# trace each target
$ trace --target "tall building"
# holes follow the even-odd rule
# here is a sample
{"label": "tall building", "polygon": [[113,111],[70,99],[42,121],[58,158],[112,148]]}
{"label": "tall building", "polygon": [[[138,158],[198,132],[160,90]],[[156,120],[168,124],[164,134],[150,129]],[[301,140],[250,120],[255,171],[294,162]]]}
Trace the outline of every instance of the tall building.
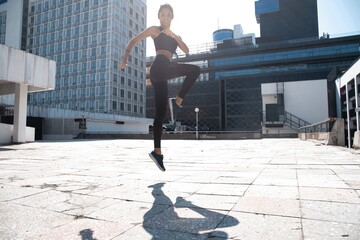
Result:
{"label": "tall building", "polygon": [[260,25],[260,38],[258,39],[258,43],[273,42],[277,41],[290,40],[304,38],[317,38],[319,34],[318,31],[318,23],[317,0],[259,0],[255,2],[255,12],[257,21]]}
{"label": "tall building", "polygon": [[25,50],[26,46],[26,40],[27,20],[28,8],[29,0],[12,0],[11,2],[7,0],[0,0],[0,43],[8,46],[23,50]]}
{"label": "tall building", "polygon": [[27,51],[31,53],[49,58],[57,62],[56,87],[54,91],[31,94],[29,98],[29,105],[41,106],[59,109],[66,109],[100,113],[111,113],[117,115],[139,117],[145,116],[146,46],[145,41],[135,47],[129,58],[128,67],[122,71],[118,66],[128,41],[136,34],[145,29],[146,25],[146,0],[31,0],[29,6],[27,45]]}

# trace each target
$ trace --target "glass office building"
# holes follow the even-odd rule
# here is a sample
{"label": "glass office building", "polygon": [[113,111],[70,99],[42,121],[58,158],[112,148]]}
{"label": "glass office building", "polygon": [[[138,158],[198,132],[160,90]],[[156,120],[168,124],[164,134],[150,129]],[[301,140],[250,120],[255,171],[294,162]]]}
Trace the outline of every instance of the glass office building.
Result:
{"label": "glass office building", "polygon": [[255,2],[255,12],[257,21],[260,25],[260,38],[257,43],[273,42],[276,41],[289,40],[293,39],[318,37],[318,23],[317,0],[259,0]]}
{"label": "glass office building", "polygon": [[30,94],[28,104],[49,107],[59,109],[67,109],[101,113],[109,113],[126,116],[145,117],[145,85],[146,45],[144,41],[134,47],[128,61],[128,67],[123,70],[118,67],[128,41],[136,34],[144,30],[146,26],[146,0],[36,0],[30,1],[28,18],[27,51],[42,56],[47,57],[57,62],[56,89],[53,91]]}
{"label": "glass office building", "polygon": [[[327,79],[331,71],[336,68],[340,74],[342,70],[346,70],[360,55],[360,35],[345,37],[310,40],[306,39],[260,44],[236,45],[236,39],[223,41],[214,48],[209,49],[208,53],[196,54],[183,58],[173,60],[179,62],[200,63],[204,62],[208,64],[201,66],[203,74],[208,74],[209,78],[205,81],[197,81],[184,102],[184,107],[178,118],[182,125],[195,126],[195,117],[194,108],[199,107],[200,129],[209,129],[220,131],[260,131],[263,114],[261,88],[261,83],[267,83]],[[152,117],[154,113],[153,100],[153,90],[149,85],[147,95],[148,99],[147,110],[147,116]],[[175,96],[180,87],[180,83],[171,83],[169,87],[169,95]],[[329,93],[336,90],[329,87]],[[335,111],[330,109],[330,113]]]}

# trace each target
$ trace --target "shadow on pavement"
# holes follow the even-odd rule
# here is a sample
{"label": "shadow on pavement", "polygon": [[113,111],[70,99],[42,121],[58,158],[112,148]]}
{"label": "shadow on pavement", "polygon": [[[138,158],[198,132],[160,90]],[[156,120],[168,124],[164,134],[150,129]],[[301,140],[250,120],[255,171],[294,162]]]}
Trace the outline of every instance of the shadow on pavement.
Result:
{"label": "shadow on pavement", "polygon": [[[145,213],[144,217],[143,227],[148,233],[152,235],[152,240],[171,239],[204,239],[208,237],[213,237],[217,236],[223,238],[227,238],[228,234],[223,231],[219,231],[219,228],[229,227],[238,225],[239,221],[234,217],[194,205],[192,202],[188,201],[181,197],[177,197],[175,205],[173,204],[169,197],[168,198],[162,190],[162,188],[166,183],[159,183],[149,186],[149,188],[153,188],[152,193],[154,200],[152,207],[149,211]],[[186,215],[197,216],[201,215],[201,217],[180,217],[175,210],[183,207]],[[167,205],[170,207],[160,213],[159,212],[159,205]],[[192,211],[196,213],[191,213]]]}
{"label": "shadow on pavement", "polygon": [[81,230],[79,233],[80,237],[81,235],[81,240],[98,240],[95,238],[93,238],[93,235],[94,231],[90,229],[83,229],[85,230]]}

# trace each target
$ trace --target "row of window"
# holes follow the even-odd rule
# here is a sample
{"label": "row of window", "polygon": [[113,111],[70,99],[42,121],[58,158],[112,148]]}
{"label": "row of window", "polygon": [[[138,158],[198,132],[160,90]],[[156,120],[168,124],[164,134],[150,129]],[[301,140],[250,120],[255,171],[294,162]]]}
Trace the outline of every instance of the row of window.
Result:
{"label": "row of window", "polygon": [[5,40],[6,28],[6,12],[0,12],[0,44],[5,44]]}
{"label": "row of window", "polygon": [[[107,76],[107,75],[104,71],[103,73],[91,74],[83,75],[79,76],[75,76],[68,78],[58,78],[56,81],[56,87],[59,88],[59,87],[76,86],[104,82]],[[127,80],[127,84],[125,84],[125,77],[121,76],[120,85],[117,84],[120,82],[114,82],[113,86],[120,86],[123,88],[127,86],[127,87],[132,88],[135,90],[139,89],[141,91],[145,90],[144,89],[144,84],[133,79],[128,78],[130,79]],[[118,76],[115,73],[114,76]]]}
{"label": "row of window", "polygon": [[133,105],[129,103],[126,103],[128,104],[122,102],[112,101],[112,107],[113,108],[109,109],[105,106],[106,102],[107,101],[97,100],[94,101],[71,102],[65,103],[52,103],[48,104],[43,101],[37,102],[31,102],[30,100],[29,104],[37,105],[41,105],[48,106],[52,108],[77,110],[94,112],[107,113],[111,113],[111,112],[124,115],[124,111],[128,112],[125,114],[132,113],[136,113],[143,114],[144,112],[144,108],[143,106]]}
{"label": "row of window", "polygon": [[4,12],[0,12],[0,25],[5,24],[6,24],[6,18],[7,16],[6,11],[2,11]]}
{"label": "row of window", "polygon": [[87,36],[90,34],[104,33],[107,29],[108,24],[107,20],[98,21],[88,24],[87,23],[80,26],[72,24],[73,23],[68,23],[64,25],[57,25],[56,22],[60,23],[63,21],[59,20],[58,21],[54,21],[35,26],[29,28],[29,38],[33,35],[37,35],[56,34],[56,39],[61,39],[66,37],[71,38],[77,38],[80,36],[78,35]]}
{"label": "row of window", "polygon": [[119,89],[115,87],[113,87],[112,96],[116,98],[116,97],[125,98],[125,92],[127,92],[127,98],[131,100],[143,102],[144,100],[143,95],[141,94],[135,93],[130,91],[126,91],[123,89]]}
{"label": "row of window", "polygon": [[[359,52],[360,44],[356,43],[357,44],[348,44],[326,47],[313,48],[297,50],[292,50],[273,53],[268,53],[252,55],[244,56],[232,57],[220,59],[213,60],[213,64],[218,67],[221,66],[229,66],[239,64],[246,64],[259,62],[274,61],[278,60],[283,61],[289,59],[303,58],[310,57],[329,55],[337,55],[341,53]],[[210,66],[210,60],[209,63]]]}
{"label": "row of window", "polygon": [[38,1],[34,1],[30,6],[30,13],[45,11],[46,11],[50,8],[51,9],[58,8],[64,6],[72,8],[73,5],[75,7],[74,8],[78,10],[91,7],[97,7],[97,5],[101,4],[105,4],[109,1],[107,0],[87,0],[83,1],[75,0],[42,0]]}
{"label": "row of window", "polygon": [[[101,99],[105,99],[106,92],[107,88],[103,87],[95,87],[75,89],[64,90],[47,92],[45,93],[28,95],[30,96],[28,101],[31,103],[41,103],[45,104],[45,102],[55,100],[63,101],[68,102],[73,102],[77,100],[75,99],[94,98]],[[143,95],[127,91],[127,101],[133,101],[137,103],[143,103],[144,99]],[[125,101],[125,92],[122,88],[118,94],[118,89],[113,88],[113,92],[112,99],[119,99],[121,102],[121,98]]]}
{"label": "row of window", "polygon": [[125,109],[125,103],[121,102],[113,101],[112,104],[112,108],[113,112],[118,113],[122,113],[117,111],[125,111],[131,112],[138,113],[142,114],[143,112],[143,106],[140,106],[138,110],[138,106],[136,105],[127,104],[127,108]]}
{"label": "row of window", "polygon": [[105,7],[104,8],[96,9],[89,11],[81,12],[69,12],[69,13],[65,15],[63,9],[63,8],[42,13],[34,16],[30,16],[29,20],[29,24],[32,25],[36,25],[40,24],[44,22],[53,21],[57,20],[57,25],[55,26],[61,26],[67,24],[82,24],[97,21],[103,19],[107,19],[108,17],[108,9],[109,8]]}
{"label": "row of window", "polygon": [[[142,83],[138,84],[138,81],[128,78],[127,81],[127,86],[129,87],[133,87],[135,89],[140,89],[142,92],[144,89],[144,84]],[[125,78],[124,76],[120,76],[120,82],[119,79],[119,75],[117,74],[113,74],[113,85],[116,86],[117,86],[119,82],[121,85],[125,86]]]}

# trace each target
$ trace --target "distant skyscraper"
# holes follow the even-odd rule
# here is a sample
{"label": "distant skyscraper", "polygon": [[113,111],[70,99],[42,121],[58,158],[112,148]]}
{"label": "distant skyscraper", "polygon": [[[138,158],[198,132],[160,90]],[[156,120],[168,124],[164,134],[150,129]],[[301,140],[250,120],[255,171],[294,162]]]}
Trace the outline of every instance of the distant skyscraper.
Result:
{"label": "distant skyscraper", "polygon": [[128,62],[128,67],[124,70],[119,69],[118,65],[123,55],[127,42],[136,34],[145,29],[146,25],[146,0],[30,0],[28,23],[27,48],[29,52],[55,60],[57,65],[56,90],[47,92],[31,94],[29,98],[29,104],[61,109],[69,109],[105,113],[110,113],[127,116],[145,117],[146,46],[145,41],[134,47]]}
{"label": "distant skyscraper", "polygon": [[319,37],[318,25],[317,0],[259,0],[255,2],[255,12],[258,24],[260,22],[260,38],[258,39],[258,43],[270,42],[288,40],[306,38]]}

